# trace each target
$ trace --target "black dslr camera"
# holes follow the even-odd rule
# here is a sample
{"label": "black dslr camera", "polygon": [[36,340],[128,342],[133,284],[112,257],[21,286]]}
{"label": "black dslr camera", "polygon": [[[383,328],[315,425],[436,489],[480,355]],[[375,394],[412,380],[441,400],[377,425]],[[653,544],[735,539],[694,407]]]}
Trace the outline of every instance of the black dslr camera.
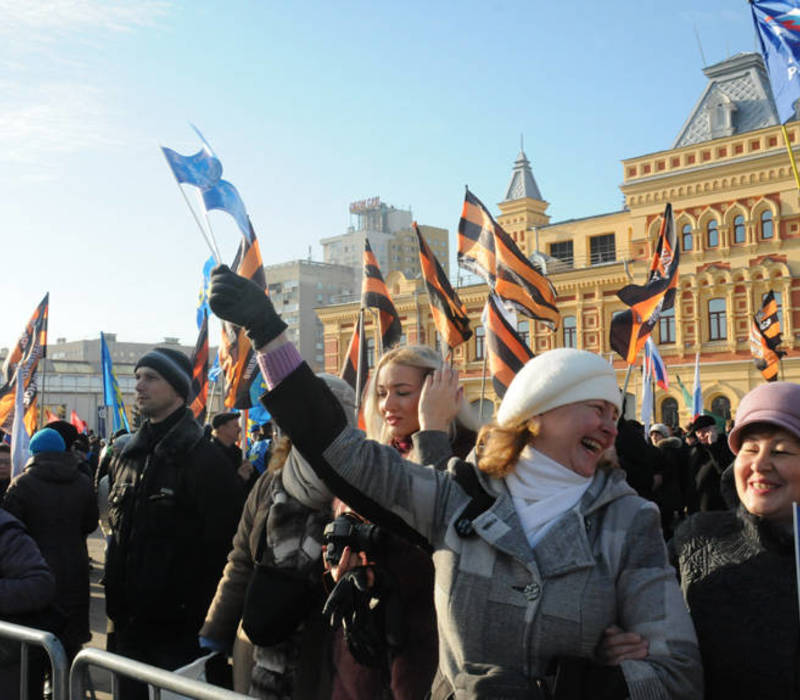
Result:
{"label": "black dslr camera", "polygon": [[365,551],[368,556],[381,546],[384,540],[384,532],[376,525],[365,522],[352,513],[346,513],[341,515],[327,525],[323,532],[323,538],[326,545],[325,559],[330,564],[334,566],[338,564],[345,546],[349,546],[353,552]]}

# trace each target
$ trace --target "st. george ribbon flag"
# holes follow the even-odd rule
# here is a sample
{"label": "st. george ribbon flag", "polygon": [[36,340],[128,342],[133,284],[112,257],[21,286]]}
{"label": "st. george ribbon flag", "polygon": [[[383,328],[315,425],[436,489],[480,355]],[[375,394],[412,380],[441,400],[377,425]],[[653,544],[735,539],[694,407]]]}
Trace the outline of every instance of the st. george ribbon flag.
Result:
{"label": "st. george ribbon flag", "polygon": [[378,262],[370,246],[369,239],[365,237],[365,247],[363,255],[363,271],[361,304],[362,308],[374,308],[378,310],[378,317],[382,348],[388,350],[400,341],[402,334],[402,328],[400,319],[380,270]]}
{"label": "st. george ribbon flag", "polygon": [[429,304],[436,329],[444,342],[452,349],[468,340],[472,335],[470,328],[468,313],[464,304],[450,283],[442,267],[424,238],[416,222],[413,222],[412,227],[416,233],[418,241],[420,265],[429,300]]}
{"label": "st. george ribbon flag", "polygon": [[784,123],[793,118],[796,112],[795,103],[800,97],[800,27],[800,0],[750,0],[752,14],[759,41],[761,52],[766,65],[780,122]]}
{"label": "st. george ribbon flag", "polygon": [[112,361],[108,346],[103,333],[101,331],[101,361],[103,380],[104,404],[112,409],[112,420],[113,432],[115,433],[123,427],[130,433],[130,428],[118,382],[113,369]]}
{"label": "st. george ribbon flag", "polygon": [[617,296],[631,308],[620,313],[612,319],[610,330],[610,346],[630,365],[634,365],[638,354],[642,348],[662,313],[673,307],[678,280],[678,270],[680,253],[676,238],[671,204],[666,204],[655,252],[651,264],[646,285],[628,285],[618,291]]}
{"label": "st. george ribbon flag", "polygon": [[481,317],[485,330],[485,351],[495,393],[502,399],[514,377],[534,354],[516,331],[516,321],[497,296],[490,291]]}

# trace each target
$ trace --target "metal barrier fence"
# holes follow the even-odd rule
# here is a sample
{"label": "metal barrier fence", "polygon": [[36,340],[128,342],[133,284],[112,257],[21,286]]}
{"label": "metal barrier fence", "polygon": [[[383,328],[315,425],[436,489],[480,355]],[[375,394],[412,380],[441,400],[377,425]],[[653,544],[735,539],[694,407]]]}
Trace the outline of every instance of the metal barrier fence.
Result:
{"label": "metal barrier fence", "polygon": [[113,697],[117,697],[118,675],[126,676],[150,685],[152,690],[151,699],[161,700],[161,691],[165,690],[196,700],[247,700],[247,696],[199,681],[187,678],[165,670],[115,654],[97,649],[87,648],[78,653],[74,660],[70,673],[70,700],[82,700],[87,690],[85,686],[87,675],[86,671],[88,666],[96,666],[112,672],[111,687]]}
{"label": "metal barrier fence", "polygon": [[29,659],[28,654],[30,645],[43,648],[47,654],[50,660],[52,696],[53,700],[68,700],[68,667],[66,654],[60,641],[51,633],[3,621],[0,621],[0,637],[19,642],[21,647],[20,652],[20,698],[25,700],[29,697],[27,672]]}

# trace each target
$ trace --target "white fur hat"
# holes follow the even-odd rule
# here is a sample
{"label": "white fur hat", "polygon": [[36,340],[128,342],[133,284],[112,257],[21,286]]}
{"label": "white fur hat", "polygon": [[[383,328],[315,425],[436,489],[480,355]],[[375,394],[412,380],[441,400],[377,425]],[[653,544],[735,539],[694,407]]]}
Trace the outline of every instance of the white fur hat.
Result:
{"label": "white fur hat", "polygon": [[529,360],[513,379],[498,409],[497,422],[501,425],[512,425],[566,404],[593,399],[602,399],[621,409],[621,396],[613,368],[599,355],[586,351],[569,348],[560,348],[548,351]]}

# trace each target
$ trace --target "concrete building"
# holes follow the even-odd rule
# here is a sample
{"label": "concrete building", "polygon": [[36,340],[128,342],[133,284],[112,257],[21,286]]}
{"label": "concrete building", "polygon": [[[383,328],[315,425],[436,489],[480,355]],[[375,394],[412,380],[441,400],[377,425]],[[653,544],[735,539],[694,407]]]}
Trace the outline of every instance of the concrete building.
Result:
{"label": "concrete building", "polygon": [[[356,289],[360,289],[362,269],[362,258],[365,240],[368,239],[384,278],[393,271],[400,270],[409,278],[420,274],[417,239],[412,227],[413,218],[410,210],[398,209],[380,201],[379,196],[369,199],[351,203],[349,209],[351,216],[355,218],[355,223],[343,234],[322,239],[323,258],[326,263],[349,266],[355,270]],[[447,271],[449,265],[448,230],[420,224],[420,230],[439,261]]]}
{"label": "concrete building", "polygon": [[[542,324],[520,317],[519,332],[535,353],[562,346],[580,347],[612,359],[622,385],[627,365],[609,349],[609,332],[612,316],[626,308],[615,293],[625,285],[645,282],[666,203],[671,201],[681,249],[679,286],[674,309],[664,314],[654,334],[671,379],[669,391],[656,390],[655,421],[686,424],[690,417],[675,378],[679,375],[690,391],[696,353],[700,353],[703,407],[723,416],[733,414],[745,393],[765,380],[752,361],[748,340],[749,322],[768,290],[774,290],[779,304],[785,356],[781,375],[788,381],[800,382],[800,195],[794,180],[761,56],[744,52],[703,70],[709,82],[672,144],[667,150],[622,160],[623,209],[577,219],[552,222],[524,151],[518,156],[497,219],[525,253],[546,270],[557,291],[562,325],[554,332]],[[476,284],[458,290],[471,315],[474,338],[456,349],[454,361],[463,374],[467,398],[479,402],[483,383],[484,334],[479,317],[487,295],[486,285]],[[394,273],[387,280],[408,341],[433,343],[433,327],[421,281]],[[338,305],[318,311],[325,328],[326,369],[332,371],[340,366],[357,315],[357,305]],[[786,127],[794,152],[800,143],[800,122],[792,121]],[[640,373],[635,372],[628,390],[640,397]],[[496,404],[490,382],[485,383],[485,397]],[[367,321],[367,334],[374,334],[371,320]]]}
{"label": "concrete building", "polygon": [[314,309],[332,303],[357,299],[361,288],[356,286],[352,267],[304,260],[296,260],[280,264],[264,266],[270,297],[276,309],[289,326],[288,333],[307,363],[318,372],[324,367],[324,351],[323,328]]}

